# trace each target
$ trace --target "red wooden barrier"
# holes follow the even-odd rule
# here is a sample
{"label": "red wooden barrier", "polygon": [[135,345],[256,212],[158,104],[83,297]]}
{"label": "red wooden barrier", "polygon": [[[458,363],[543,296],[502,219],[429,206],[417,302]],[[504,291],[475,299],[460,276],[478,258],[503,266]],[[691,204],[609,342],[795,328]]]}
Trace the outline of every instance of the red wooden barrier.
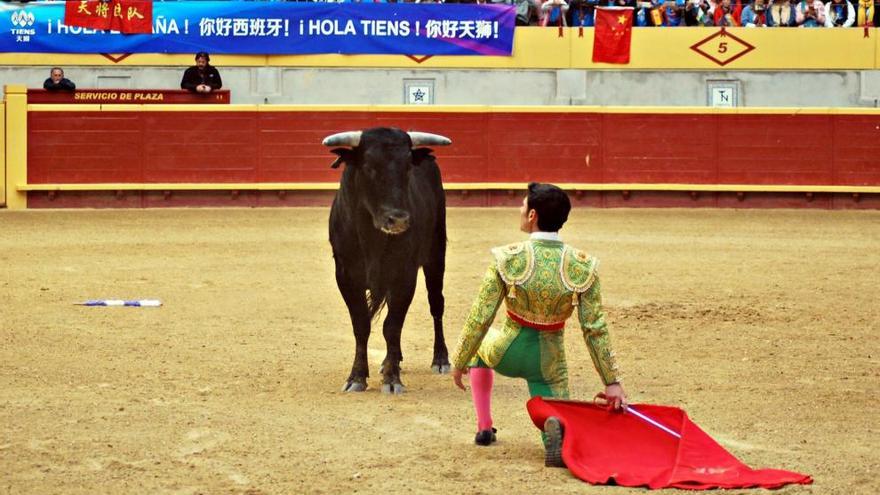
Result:
{"label": "red wooden barrier", "polygon": [[522,182],[537,180],[561,183],[646,183],[804,185],[857,185],[880,186],[880,157],[876,150],[880,137],[880,115],[776,114],[521,113],[295,112],[29,112],[28,183],[202,182],[207,183],[258,182],[336,182],[340,171],[328,168],[334,157],[319,143],[330,133],[379,125],[444,134],[453,140],[453,147],[435,149],[446,182]]}

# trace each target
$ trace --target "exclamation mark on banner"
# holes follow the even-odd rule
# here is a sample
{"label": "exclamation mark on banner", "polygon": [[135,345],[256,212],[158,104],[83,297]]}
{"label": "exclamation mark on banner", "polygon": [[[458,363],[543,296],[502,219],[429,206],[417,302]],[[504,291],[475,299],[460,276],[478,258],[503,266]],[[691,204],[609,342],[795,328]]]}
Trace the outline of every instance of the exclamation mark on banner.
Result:
{"label": "exclamation mark on banner", "polygon": [[285,37],[288,37],[289,35],[289,19],[285,19],[284,23],[285,27]]}
{"label": "exclamation mark on banner", "polygon": [[416,31],[416,36],[420,36],[420,21],[417,20],[416,22],[416,26],[415,33]]}
{"label": "exclamation mark on banner", "polygon": [[493,37],[497,39],[498,37],[498,23],[499,22],[495,21],[493,23]]}
{"label": "exclamation mark on banner", "polygon": [[184,21],[184,34],[188,34],[189,30],[189,21],[190,20],[186,19]]}

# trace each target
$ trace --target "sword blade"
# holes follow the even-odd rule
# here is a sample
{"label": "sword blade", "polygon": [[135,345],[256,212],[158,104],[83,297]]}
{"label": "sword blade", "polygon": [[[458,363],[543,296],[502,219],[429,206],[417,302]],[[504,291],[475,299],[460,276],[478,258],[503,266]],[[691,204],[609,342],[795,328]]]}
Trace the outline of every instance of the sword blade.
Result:
{"label": "sword blade", "polygon": [[640,412],[631,406],[627,407],[627,412],[632,414],[644,421],[652,425],[677,438],[681,438],[680,434],[661,424],[655,420]]}

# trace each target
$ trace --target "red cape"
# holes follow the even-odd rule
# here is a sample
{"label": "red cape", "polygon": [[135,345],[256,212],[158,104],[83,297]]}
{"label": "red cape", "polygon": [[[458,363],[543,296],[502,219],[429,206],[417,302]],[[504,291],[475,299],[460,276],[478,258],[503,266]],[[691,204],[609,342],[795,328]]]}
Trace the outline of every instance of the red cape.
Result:
{"label": "red cape", "polygon": [[735,458],[691,421],[683,410],[672,407],[642,404],[634,406],[638,411],[681,435],[680,439],[630,414],[609,412],[604,406],[583,402],[550,400],[534,397],[526,405],[535,425],[541,430],[547,417],[556,416],[564,427],[562,456],[569,470],[577,477],[592,484],[615,484],[623,486],[645,486],[652,489],[677,488],[698,490],[720,488],[725,489],[759,487],[771,489],[794,483],[803,484],[813,483],[811,476],[788,471],[769,469],[753,470]]}

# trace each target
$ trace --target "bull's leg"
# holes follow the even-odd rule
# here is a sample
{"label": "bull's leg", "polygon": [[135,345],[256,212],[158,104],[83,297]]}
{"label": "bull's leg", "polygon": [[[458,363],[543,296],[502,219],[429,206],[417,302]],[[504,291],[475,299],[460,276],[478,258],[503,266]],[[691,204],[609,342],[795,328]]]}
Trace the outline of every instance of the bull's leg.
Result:
{"label": "bull's leg", "polygon": [[402,351],[400,342],[402,328],[415,291],[417,269],[412,271],[413,275],[410,280],[399,280],[394,289],[390,291],[388,298],[388,312],[383,324],[383,333],[386,343],[387,351],[386,356],[382,364],[383,383],[382,388],[383,393],[389,393],[400,394],[404,392],[404,387],[400,378],[400,362],[402,358]]}
{"label": "bull's leg", "polygon": [[433,359],[431,367],[434,373],[445,374],[450,371],[450,364],[448,358],[448,352],[443,331],[443,317],[445,302],[443,292],[445,261],[441,255],[439,259],[432,260],[432,264],[424,266],[424,271],[429,304],[434,326],[434,340]]}
{"label": "bull's leg", "polygon": [[368,368],[367,345],[371,329],[371,323],[364,289],[360,289],[344,272],[337,264],[336,276],[339,289],[348,308],[356,343],[355,356],[350,374],[343,387],[344,392],[360,392],[366,390],[369,373]]}

